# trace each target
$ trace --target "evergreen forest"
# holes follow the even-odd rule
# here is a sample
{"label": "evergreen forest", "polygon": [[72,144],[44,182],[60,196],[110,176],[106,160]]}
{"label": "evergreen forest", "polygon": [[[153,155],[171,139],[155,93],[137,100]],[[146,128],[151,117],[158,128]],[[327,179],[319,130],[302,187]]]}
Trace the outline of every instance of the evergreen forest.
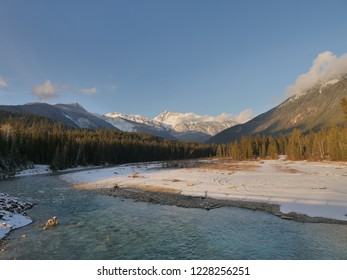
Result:
{"label": "evergreen forest", "polygon": [[206,144],[168,140],[147,134],[132,133],[101,129],[97,130],[83,129],[73,129],[67,128],[46,118],[26,115],[21,115],[4,112],[0,112],[0,177],[10,177],[17,171],[27,167],[29,163],[42,164],[49,164],[54,171],[78,166],[116,164],[138,162],[176,160],[206,157],[215,156],[215,147]]}

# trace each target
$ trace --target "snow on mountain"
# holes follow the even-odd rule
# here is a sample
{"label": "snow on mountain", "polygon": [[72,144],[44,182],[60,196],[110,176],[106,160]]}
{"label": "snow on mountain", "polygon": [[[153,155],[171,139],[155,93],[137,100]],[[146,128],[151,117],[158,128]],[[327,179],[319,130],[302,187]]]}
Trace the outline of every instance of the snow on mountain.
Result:
{"label": "snow on mountain", "polygon": [[185,132],[194,131],[206,133],[212,136],[227,128],[228,128],[237,124],[243,123],[251,119],[253,115],[251,110],[247,109],[239,114],[238,116],[235,116],[223,113],[223,114],[217,116],[199,115],[192,113],[179,113],[166,111],[162,113],[153,119],[155,121],[164,124],[172,129],[177,132]]}
{"label": "snow on mountain", "polygon": [[[130,121],[137,124],[142,124],[156,129],[160,131],[165,131],[167,130],[165,126],[164,126],[159,122],[154,121],[140,115],[130,115],[124,114],[117,112],[112,112],[114,113],[109,113],[105,115],[108,118],[115,119],[111,122],[116,123],[121,123],[120,126],[125,124],[124,122]],[[133,126],[132,130],[127,130],[130,131],[136,131]]]}
{"label": "snow on mountain", "polygon": [[148,119],[139,115],[129,115],[117,112],[112,112],[114,113],[109,113],[105,115],[108,117],[117,118],[121,118],[126,120],[130,120],[139,123],[146,123],[150,122]]}
{"label": "snow on mountain", "polygon": [[151,120],[139,115],[129,115],[116,112],[111,113],[101,116],[100,117],[122,131],[142,132],[145,127],[152,130],[152,131],[163,132],[175,138],[183,140],[205,141],[212,136],[230,127],[247,121],[252,118],[252,111],[248,109],[236,116],[230,115],[225,113],[215,117],[205,115],[203,116],[192,113],[181,113],[165,111]]}
{"label": "snow on mountain", "polygon": [[322,90],[326,87],[330,85],[333,85],[338,82],[342,79],[341,77],[338,77],[334,78],[330,80],[329,80],[322,85],[321,86],[319,90],[320,93],[322,93]]}
{"label": "snow on mountain", "polygon": [[99,117],[105,121],[109,122],[112,125],[118,129],[122,131],[131,132],[135,132],[135,125],[125,119],[119,116],[123,114],[117,113],[111,113],[109,114],[103,115],[99,115]]}

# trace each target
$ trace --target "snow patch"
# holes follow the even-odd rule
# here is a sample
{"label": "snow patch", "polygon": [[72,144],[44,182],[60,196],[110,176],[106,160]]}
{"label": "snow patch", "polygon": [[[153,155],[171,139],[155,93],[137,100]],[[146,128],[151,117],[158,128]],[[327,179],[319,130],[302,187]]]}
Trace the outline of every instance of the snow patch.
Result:
{"label": "snow patch", "polygon": [[0,222],[0,239],[4,238],[10,231],[18,228],[23,227],[31,223],[32,223],[32,221],[29,217],[21,215],[22,214],[17,214],[2,210],[0,210],[0,217],[1,215]]}
{"label": "snow patch", "polygon": [[74,119],[70,116],[64,113],[62,113],[64,116],[72,121],[77,124]]}
{"label": "snow patch", "polygon": [[322,93],[323,88],[327,86],[332,85],[340,81],[342,79],[339,77],[337,78],[333,78],[335,79],[330,80],[322,85],[319,90],[319,93]]}
{"label": "snow patch", "polygon": [[22,170],[22,171],[16,173],[15,177],[29,176],[34,175],[44,174],[51,173],[52,171],[49,167],[49,165],[34,165],[34,168]]}

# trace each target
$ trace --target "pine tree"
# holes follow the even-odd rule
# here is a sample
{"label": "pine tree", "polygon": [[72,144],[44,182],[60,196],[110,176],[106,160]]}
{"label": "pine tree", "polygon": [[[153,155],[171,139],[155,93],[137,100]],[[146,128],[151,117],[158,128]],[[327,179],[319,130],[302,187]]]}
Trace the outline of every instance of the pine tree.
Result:
{"label": "pine tree", "polygon": [[328,141],[329,145],[329,155],[331,160],[337,161],[342,159],[342,158],[339,135],[336,125],[334,125],[329,131]]}
{"label": "pine tree", "polygon": [[268,138],[268,148],[267,155],[272,158],[274,158],[278,157],[278,150],[279,152],[277,141],[270,135]]}
{"label": "pine tree", "polygon": [[294,129],[290,135],[288,141],[288,147],[287,149],[288,153],[288,157],[293,160],[298,160],[302,159],[303,154],[302,135],[300,130],[298,129]]}

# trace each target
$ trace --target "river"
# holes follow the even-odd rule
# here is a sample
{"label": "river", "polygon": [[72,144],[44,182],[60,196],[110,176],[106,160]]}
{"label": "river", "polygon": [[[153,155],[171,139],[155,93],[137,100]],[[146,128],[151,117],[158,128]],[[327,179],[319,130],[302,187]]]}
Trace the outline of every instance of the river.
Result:
{"label": "river", "polygon": [[[70,184],[59,179],[58,175],[37,175],[0,181],[0,191],[19,198],[23,201],[29,201],[38,204],[26,213],[35,221],[28,226],[15,230],[1,242],[0,259],[46,259],[80,259],[84,260],[95,259],[252,259],[347,259],[347,225],[301,223],[284,220],[267,213],[230,207],[219,208],[208,211],[201,209],[190,209],[126,200],[74,189]],[[60,225],[52,229],[42,230],[45,223],[51,216],[57,216]]]}

